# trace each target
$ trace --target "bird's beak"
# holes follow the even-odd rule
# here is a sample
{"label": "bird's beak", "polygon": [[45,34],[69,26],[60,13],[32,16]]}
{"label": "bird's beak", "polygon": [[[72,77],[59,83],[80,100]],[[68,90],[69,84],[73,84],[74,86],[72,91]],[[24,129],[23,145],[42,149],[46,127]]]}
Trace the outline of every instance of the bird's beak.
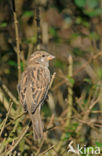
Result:
{"label": "bird's beak", "polygon": [[47,59],[50,60],[54,59],[56,57],[52,55],[49,55]]}

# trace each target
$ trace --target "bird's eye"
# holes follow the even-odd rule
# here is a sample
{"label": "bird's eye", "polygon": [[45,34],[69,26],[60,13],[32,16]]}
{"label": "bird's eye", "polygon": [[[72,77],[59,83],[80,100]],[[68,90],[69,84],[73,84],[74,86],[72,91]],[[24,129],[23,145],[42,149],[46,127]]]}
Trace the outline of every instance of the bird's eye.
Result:
{"label": "bird's eye", "polygon": [[45,55],[42,55],[42,57],[45,57]]}

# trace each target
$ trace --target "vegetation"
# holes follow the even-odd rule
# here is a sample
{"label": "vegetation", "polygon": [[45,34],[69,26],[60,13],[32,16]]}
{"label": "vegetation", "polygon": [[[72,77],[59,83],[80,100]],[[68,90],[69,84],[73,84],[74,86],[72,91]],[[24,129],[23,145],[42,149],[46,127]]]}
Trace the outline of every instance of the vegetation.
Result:
{"label": "vegetation", "polygon": [[[16,7],[16,13],[12,11],[12,6],[9,0],[0,0],[0,156],[4,156],[8,155],[13,156],[17,155],[26,156],[52,156],[83,155],[87,154],[87,150],[90,151],[88,154],[90,156],[96,147],[99,147],[101,156],[102,148],[102,50],[102,0],[75,0],[71,1],[65,0],[44,0],[34,1],[24,0],[17,0],[15,5]],[[41,48],[46,50],[56,56],[56,58],[51,65],[51,73],[57,72],[48,95],[48,99],[44,103],[41,110],[41,116],[44,123],[44,138],[40,141],[36,143],[33,139],[32,127],[29,123],[29,116],[25,114],[21,105],[19,102],[19,98],[17,92],[17,86],[20,76],[27,64],[27,60],[33,51],[36,50],[37,44],[37,28],[35,20],[36,16],[34,9],[40,3],[41,35]],[[76,150],[76,154],[68,151],[71,145]],[[77,145],[84,147],[78,155]]]}

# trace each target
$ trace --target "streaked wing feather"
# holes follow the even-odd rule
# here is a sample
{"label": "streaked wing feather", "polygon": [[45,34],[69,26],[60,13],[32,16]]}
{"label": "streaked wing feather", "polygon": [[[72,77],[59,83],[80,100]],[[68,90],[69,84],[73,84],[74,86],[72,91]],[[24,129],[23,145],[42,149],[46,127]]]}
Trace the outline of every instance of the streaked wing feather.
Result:
{"label": "streaked wing feather", "polygon": [[[31,79],[36,82],[34,83],[32,84],[32,100],[33,100],[32,104],[33,104],[31,108],[33,114],[35,112],[39,105],[41,105],[45,99],[48,91],[48,87],[50,79],[49,72],[47,73],[41,66],[40,68],[36,68],[36,70],[32,70],[32,77]],[[36,107],[35,107],[34,103],[35,104],[36,101]],[[34,87],[33,85],[34,84]]]}
{"label": "streaked wing feather", "polygon": [[50,80],[49,70],[46,71],[44,68],[40,67],[36,67],[32,68],[27,68],[25,72],[23,73],[21,81],[19,86],[20,90],[20,100],[25,110],[26,111],[27,111],[26,96],[26,91],[30,86],[30,93],[28,94],[31,94],[31,101],[30,105],[31,111],[33,114],[39,106],[40,105],[43,103],[46,97],[48,90],[48,88]]}
{"label": "streaked wing feather", "polygon": [[18,85],[19,89],[18,87],[18,91],[20,95],[20,101],[23,106],[25,111],[27,111],[26,97],[27,81],[27,71],[25,71],[22,76],[22,78],[19,84]]}

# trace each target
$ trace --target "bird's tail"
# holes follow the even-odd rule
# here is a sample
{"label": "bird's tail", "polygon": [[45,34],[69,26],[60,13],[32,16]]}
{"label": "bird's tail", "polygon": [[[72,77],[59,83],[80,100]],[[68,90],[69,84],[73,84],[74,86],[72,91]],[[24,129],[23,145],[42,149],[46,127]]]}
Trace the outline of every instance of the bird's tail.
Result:
{"label": "bird's tail", "polygon": [[34,140],[37,140],[42,138],[43,136],[43,128],[41,119],[40,114],[40,106],[38,107],[37,108],[35,112],[33,114],[32,111],[31,107],[33,102],[31,94],[28,93],[31,93],[31,88],[27,87],[29,88],[26,90],[28,96],[26,96],[27,109],[31,120],[32,122],[33,132],[34,136]]}
{"label": "bird's tail", "polygon": [[30,115],[33,117],[31,117],[33,129],[34,140],[37,140],[42,138],[43,136],[43,128],[41,119],[40,115],[40,111],[39,113],[37,109],[36,112],[33,114]]}

